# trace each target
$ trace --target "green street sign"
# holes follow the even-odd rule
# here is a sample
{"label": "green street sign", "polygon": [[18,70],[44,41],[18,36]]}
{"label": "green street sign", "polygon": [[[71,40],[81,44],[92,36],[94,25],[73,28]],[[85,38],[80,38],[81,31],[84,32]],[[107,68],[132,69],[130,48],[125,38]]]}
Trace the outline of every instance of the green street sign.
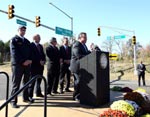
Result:
{"label": "green street sign", "polygon": [[16,23],[24,26],[27,26],[27,23],[26,22],[19,19],[16,19]]}
{"label": "green street sign", "polygon": [[108,40],[113,39],[122,39],[127,37],[124,35],[118,35],[116,36],[108,36],[107,38]]}
{"label": "green street sign", "polygon": [[72,37],[73,33],[71,30],[66,29],[58,27],[55,27],[55,33],[61,35]]}
{"label": "green street sign", "polygon": [[115,38],[113,39],[122,39],[126,37],[125,35],[118,35],[113,37]]}

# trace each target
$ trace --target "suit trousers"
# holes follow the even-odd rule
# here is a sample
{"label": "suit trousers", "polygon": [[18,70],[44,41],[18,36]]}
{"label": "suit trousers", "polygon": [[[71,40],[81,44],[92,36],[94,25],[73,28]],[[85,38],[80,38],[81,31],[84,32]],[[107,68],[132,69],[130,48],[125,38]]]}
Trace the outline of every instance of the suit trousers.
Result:
{"label": "suit trousers", "polygon": [[[23,81],[23,85],[24,85],[29,81],[30,73],[30,66],[15,65],[12,65],[12,89],[11,96],[12,96],[19,90],[21,83],[22,79]],[[28,88],[26,88],[23,92],[23,100],[28,100]],[[12,101],[13,103],[17,103],[17,95]]]}
{"label": "suit trousers", "polygon": [[47,90],[47,94],[51,94],[53,91],[54,93],[57,92],[59,80],[59,76],[60,68],[59,63],[55,64],[48,63],[47,74],[47,79],[48,83]]}
{"label": "suit trousers", "polygon": [[77,73],[73,73],[74,79],[74,86],[73,99],[80,99],[80,75]]}
{"label": "suit trousers", "polygon": [[138,84],[140,87],[141,83],[141,79],[142,77],[143,86],[147,85],[145,83],[145,73],[141,73],[139,74],[138,75]]}
{"label": "suit trousers", "polygon": [[59,79],[60,89],[62,92],[64,87],[65,73],[67,77],[65,78],[67,78],[65,90],[68,90],[70,86],[70,77],[71,73],[69,69],[69,65],[67,64],[62,64],[60,67],[60,74]]}
{"label": "suit trousers", "polygon": [[[41,78],[37,78],[39,79],[36,79],[36,81],[34,81],[30,84],[28,89],[29,97],[33,98],[31,97],[33,97],[34,87],[36,83],[35,91],[37,96],[38,95],[42,94],[41,91],[41,85],[40,87],[42,79]],[[43,70],[40,71],[32,72],[31,73],[31,78],[32,78],[37,75],[43,75]]]}

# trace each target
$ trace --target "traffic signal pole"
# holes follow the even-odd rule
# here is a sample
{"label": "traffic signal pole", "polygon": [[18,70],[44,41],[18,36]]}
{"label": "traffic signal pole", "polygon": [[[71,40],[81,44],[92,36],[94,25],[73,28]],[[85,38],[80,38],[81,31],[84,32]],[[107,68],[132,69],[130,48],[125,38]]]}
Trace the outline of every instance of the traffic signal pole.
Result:
{"label": "traffic signal pole", "polygon": [[[133,44],[134,48],[134,59],[133,57],[134,65],[134,75],[137,75],[136,64],[136,42],[135,31],[133,30],[129,30],[115,27],[105,26],[98,26],[101,28],[106,28],[110,29],[119,30],[127,32],[129,32],[133,33],[133,35],[129,37],[134,37],[135,39],[135,44]],[[127,36],[129,36],[128,34]],[[120,32],[119,31],[119,33],[120,33]]]}
{"label": "traffic signal pole", "polygon": [[137,75],[136,64],[136,44],[134,44],[134,75]]}
{"label": "traffic signal pole", "polygon": [[[35,21],[33,21],[29,19],[22,17],[18,15],[14,14],[14,18],[15,17],[22,19],[31,23],[34,23],[35,25]],[[49,29],[53,31],[55,31],[55,29],[43,24],[41,24],[39,25],[45,28]],[[8,12],[1,10],[0,11],[1,12],[7,14],[8,14]]]}
{"label": "traffic signal pole", "polygon": [[132,37],[132,41],[134,48],[134,74],[137,75],[136,64],[136,36],[134,36]]}

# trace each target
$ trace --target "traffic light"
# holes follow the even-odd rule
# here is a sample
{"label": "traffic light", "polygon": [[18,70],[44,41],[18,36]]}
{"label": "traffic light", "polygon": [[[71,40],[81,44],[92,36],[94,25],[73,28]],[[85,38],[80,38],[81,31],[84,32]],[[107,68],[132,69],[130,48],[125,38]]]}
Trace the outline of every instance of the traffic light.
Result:
{"label": "traffic light", "polygon": [[132,39],[132,44],[135,45],[136,43],[136,36],[133,36]]}
{"label": "traffic light", "polygon": [[36,16],[35,23],[36,27],[39,27],[40,25],[40,16]]}
{"label": "traffic light", "polygon": [[15,15],[14,14],[14,7],[15,9],[14,5],[8,5],[8,19],[12,19]]}
{"label": "traffic light", "polygon": [[98,30],[98,36],[102,35],[101,34],[100,28],[96,29]]}

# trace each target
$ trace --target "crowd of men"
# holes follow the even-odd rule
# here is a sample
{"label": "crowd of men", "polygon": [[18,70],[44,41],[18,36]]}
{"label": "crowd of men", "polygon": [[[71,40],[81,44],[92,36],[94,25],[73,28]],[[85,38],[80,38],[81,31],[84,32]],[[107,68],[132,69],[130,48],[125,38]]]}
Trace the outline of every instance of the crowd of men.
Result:
{"label": "crowd of men", "polygon": [[[47,95],[51,95],[59,93],[70,92],[71,90],[69,89],[70,85],[70,76],[72,72],[74,79],[74,88],[73,99],[76,100],[80,100],[80,86],[79,84],[81,77],[79,70],[80,69],[79,60],[83,57],[89,54],[90,52],[85,44],[87,40],[87,35],[85,32],[81,32],[78,37],[78,40],[72,45],[72,49],[68,44],[68,38],[66,37],[63,38],[63,43],[58,49],[57,44],[57,40],[54,36],[50,39],[49,44],[46,48],[46,53],[44,53],[44,51],[43,47],[40,43],[41,38],[39,34],[34,35],[33,38],[33,42],[31,43],[30,44],[29,40],[24,37],[26,31],[26,27],[24,26],[19,26],[18,30],[18,34],[11,39],[10,44],[11,59],[12,75],[12,87],[11,96],[15,94],[20,88],[21,82],[22,81],[24,86],[32,77],[33,77],[37,75],[43,75],[44,67],[44,66],[46,62],[46,55],[47,57]],[[37,79],[37,80],[30,84],[28,88],[26,88],[23,92],[23,102],[34,102],[33,98],[34,86],[35,88],[35,92],[37,97],[44,97],[44,96],[41,91],[41,79]],[[12,107],[15,108],[20,108],[17,104],[17,95],[11,102]],[[65,86],[64,84],[65,74],[67,80]],[[58,93],[58,87],[60,88]]]}

